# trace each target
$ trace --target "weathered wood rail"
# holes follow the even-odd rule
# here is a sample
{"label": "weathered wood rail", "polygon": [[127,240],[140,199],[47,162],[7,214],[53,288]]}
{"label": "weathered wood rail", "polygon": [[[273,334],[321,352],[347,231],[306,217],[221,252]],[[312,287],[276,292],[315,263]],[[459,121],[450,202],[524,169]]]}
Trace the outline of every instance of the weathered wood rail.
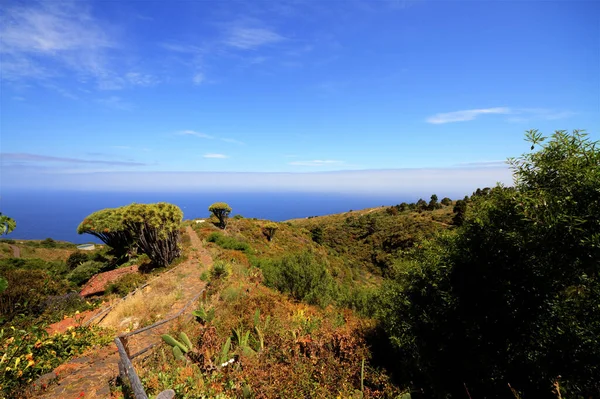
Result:
{"label": "weathered wood rail", "polygon": [[[138,329],[131,332],[119,335],[115,339],[115,343],[117,347],[119,355],[119,375],[122,381],[129,381],[135,397],[135,399],[149,399],[139,377],[136,372],[132,362],[132,360],[148,351],[154,347],[160,344],[160,340],[151,344],[131,355],[128,344],[129,338],[138,334],[154,329],[171,321],[179,317],[196,301],[204,294],[205,289],[203,289],[194,297],[179,311],[174,315],[168,318],[159,321],[149,326]],[[174,399],[175,393],[171,388],[160,393],[156,399]]]}

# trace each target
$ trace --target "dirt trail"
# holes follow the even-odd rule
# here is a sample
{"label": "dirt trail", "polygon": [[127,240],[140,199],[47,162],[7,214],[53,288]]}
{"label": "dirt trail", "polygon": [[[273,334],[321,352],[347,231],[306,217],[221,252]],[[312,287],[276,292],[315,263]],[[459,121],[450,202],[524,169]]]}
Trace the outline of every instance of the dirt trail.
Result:
{"label": "dirt trail", "polygon": [[[48,399],[110,398],[109,381],[118,375],[118,353],[114,343],[106,347],[96,350],[74,359],[41,378],[37,385],[38,391],[31,396]],[[160,319],[165,319],[175,314],[203,289],[206,284],[200,280],[200,274],[211,266],[213,261],[209,253],[202,245],[201,241],[191,227],[187,227],[186,231],[191,240],[191,249],[189,259],[162,275],[169,273],[176,273],[180,287],[177,299],[166,314],[162,315]],[[153,330],[131,337],[128,343],[132,354],[160,340],[160,335],[169,329],[169,325],[178,320],[171,322]],[[128,298],[113,309],[104,320],[109,320],[111,313],[119,311],[119,306],[127,306],[127,302],[136,300],[137,294]],[[160,284],[161,278],[150,282],[148,292],[139,294],[151,296],[153,283]],[[54,380],[58,380],[40,392],[39,387]]]}
{"label": "dirt trail", "polygon": [[9,244],[9,246],[12,250],[13,256],[15,258],[20,258],[21,254],[21,251],[19,247],[15,245]]}

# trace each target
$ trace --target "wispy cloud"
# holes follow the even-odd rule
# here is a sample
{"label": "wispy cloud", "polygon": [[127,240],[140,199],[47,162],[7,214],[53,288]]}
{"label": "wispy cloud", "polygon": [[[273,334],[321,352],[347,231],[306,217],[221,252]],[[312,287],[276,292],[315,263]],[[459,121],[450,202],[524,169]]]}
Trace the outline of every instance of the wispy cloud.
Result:
{"label": "wispy cloud", "polygon": [[488,114],[510,114],[511,112],[510,108],[504,107],[496,107],[494,108],[464,110],[445,113],[439,113],[428,118],[426,122],[433,124],[442,124],[454,122],[469,121],[474,119],[481,115]]}
{"label": "wispy cloud", "polygon": [[145,166],[146,164],[138,162],[126,161],[89,160],[83,159],[64,157],[59,157],[26,153],[1,153],[0,158],[2,162],[21,163],[19,164],[28,163],[56,163],[79,164],[113,165],[114,166]]}
{"label": "wispy cloud", "polygon": [[60,1],[43,0],[34,2],[15,2],[2,8],[3,22],[0,26],[0,53],[2,57],[2,79],[9,81],[36,81],[47,87],[48,82],[55,82],[66,77],[76,80],[80,84],[94,83],[99,90],[117,90],[129,87],[143,87],[156,85],[160,81],[156,76],[135,70],[123,70],[115,60],[120,59],[119,52],[125,50],[117,34],[118,30],[108,22],[99,20],[92,12],[92,3],[72,0]]}
{"label": "wispy cloud", "polygon": [[26,187],[72,189],[95,191],[118,191],[129,192],[154,190],[196,192],[259,192],[300,192],[357,194],[366,195],[391,194],[397,199],[397,195],[411,194],[415,200],[420,196],[429,195],[433,192],[454,198],[461,198],[478,187],[492,187],[497,181],[510,185],[512,181],[511,172],[507,166],[479,168],[475,167],[455,168],[377,170],[297,173],[245,173],[223,172],[121,172],[117,173],[73,174],[46,173],[42,175],[39,171],[15,167],[3,169],[3,186],[12,187]]}
{"label": "wispy cloud", "polygon": [[573,116],[577,114],[576,112],[562,110],[558,110],[539,108],[526,108],[524,109],[518,109],[513,112],[514,116],[509,117],[506,121],[513,122],[528,122],[534,120],[554,120],[565,119]]}
{"label": "wispy cloud", "polygon": [[227,155],[215,153],[208,153],[202,156],[204,157],[202,158],[218,159],[222,159],[229,158]]}
{"label": "wispy cloud", "polygon": [[189,136],[193,136],[206,139],[214,139],[214,137],[210,135],[204,133],[191,130],[184,130],[177,133],[179,135]]}
{"label": "wispy cloud", "polygon": [[195,85],[199,85],[205,82],[205,77],[203,73],[202,72],[199,72],[195,73],[192,79],[192,80]]}
{"label": "wispy cloud", "polygon": [[225,44],[232,47],[245,50],[251,50],[266,45],[272,44],[283,41],[285,38],[274,31],[266,28],[261,28],[238,26],[231,26],[228,31],[226,39],[224,41]]}
{"label": "wispy cloud", "polygon": [[304,166],[319,167],[326,166],[343,164],[343,161],[333,160],[312,160],[308,161],[295,161],[287,163],[290,165],[299,166]]}
{"label": "wispy cloud", "polygon": [[23,5],[8,6],[4,10],[5,21],[0,28],[0,47],[3,57],[3,74],[6,79],[35,78],[46,78],[60,73],[57,66],[65,67],[82,75],[101,78],[109,74],[106,58],[106,51],[116,46],[115,42],[109,34],[91,14],[89,5],[78,2],[57,2],[44,1]]}
{"label": "wispy cloud", "polygon": [[240,145],[244,145],[245,143],[239,140],[231,138],[222,138],[211,135],[205,133],[199,132],[192,130],[185,130],[175,133],[178,135],[189,136],[193,136],[205,139],[210,139],[210,140],[214,139],[218,140],[232,144]]}
{"label": "wispy cloud", "polygon": [[110,97],[97,100],[97,102],[107,107],[119,110],[130,111],[134,109],[134,105],[131,103],[124,100],[118,96],[112,96]]}
{"label": "wispy cloud", "polygon": [[492,161],[481,161],[471,162],[459,163],[454,166],[458,167],[500,167],[508,165],[506,160],[494,160]]}
{"label": "wispy cloud", "polygon": [[471,121],[482,115],[489,114],[494,114],[511,115],[506,120],[509,122],[526,122],[532,120],[555,120],[567,118],[577,114],[575,112],[555,110],[542,108],[521,108],[499,107],[493,108],[465,110],[444,113],[439,113],[427,118],[427,122],[433,124],[442,124],[456,122]]}
{"label": "wispy cloud", "polygon": [[130,72],[125,75],[126,81],[131,84],[137,86],[153,86],[159,83],[159,79],[155,76],[150,74],[146,74],[137,72]]}

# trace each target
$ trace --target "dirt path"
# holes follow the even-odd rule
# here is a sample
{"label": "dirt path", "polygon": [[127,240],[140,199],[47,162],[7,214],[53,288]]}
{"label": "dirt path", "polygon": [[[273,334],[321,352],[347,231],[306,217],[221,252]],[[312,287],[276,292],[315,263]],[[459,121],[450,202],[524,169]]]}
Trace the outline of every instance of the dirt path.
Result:
{"label": "dirt path", "polygon": [[[45,390],[36,392],[33,397],[48,399],[110,398],[109,381],[118,375],[118,354],[115,344],[96,350],[74,359],[41,378],[38,387],[53,380],[58,382],[49,385]],[[161,277],[150,282],[148,289],[130,297],[112,309],[106,318],[100,322],[100,326],[117,327],[117,331],[121,332],[132,323],[120,323],[119,316],[128,306],[133,306],[141,300],[137,297],[142,295],[142,302],[151,300],[161,302],[160,286],[166,278],[170,278],[177,282],[178,287],[176,300],[172,302],[170,309],[161,315],[160,319],[165,319],[179,311],[204,288],[205,283],[200,280],[200,274],[212,265],[212,258],[192,228],[188,227],[186,231],[191,240],[191,250],[188,260],[165,273]],[[152,344],[160,341],[160,335],[169,329],[170,322],[161,327],[130,337],[128,344],[131,354]]]}
{"label": "dirt path", "polygon": [[19,247],[15,245],[9,244],[9,246],[12,250],[13,256],[15,258],[20,258],[21,254],[21,251]]}

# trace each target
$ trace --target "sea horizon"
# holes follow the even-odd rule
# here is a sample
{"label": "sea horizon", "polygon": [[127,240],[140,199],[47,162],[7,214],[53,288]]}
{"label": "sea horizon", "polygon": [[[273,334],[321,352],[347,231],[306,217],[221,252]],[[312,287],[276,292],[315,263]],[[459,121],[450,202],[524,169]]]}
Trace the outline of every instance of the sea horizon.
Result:
{"label": "sea horizon", "polygon": [[[415,202],[420,198],[428,200],[430,195],[407,194],[343,194],[300,192],[151,192],[102,192],[80,191],[52,191],[25,190],[15,191],[3,190],[0,200],[0,212],[14,219],[17,223],[17,228],[11,233],[2,237],[8,239],[39,240],[47,238],[76,243],[99,242],[96,238],[90,235],[79,235],[76,231],[77,227],[86,216],[98,210],[123,206],[136,202],[142,203],[168,202],[179,206],[184,214],[184,220],[189,219],[205,218],[209,216],[208,206],[215,202],[227,202],[232,208],[231,216],[240,215],[244,217],[270,220],[278,222],[292,219],[340,213],[367,208],[396,205],[402,202]],[[447,194],[436,193],[440,199]]]}

